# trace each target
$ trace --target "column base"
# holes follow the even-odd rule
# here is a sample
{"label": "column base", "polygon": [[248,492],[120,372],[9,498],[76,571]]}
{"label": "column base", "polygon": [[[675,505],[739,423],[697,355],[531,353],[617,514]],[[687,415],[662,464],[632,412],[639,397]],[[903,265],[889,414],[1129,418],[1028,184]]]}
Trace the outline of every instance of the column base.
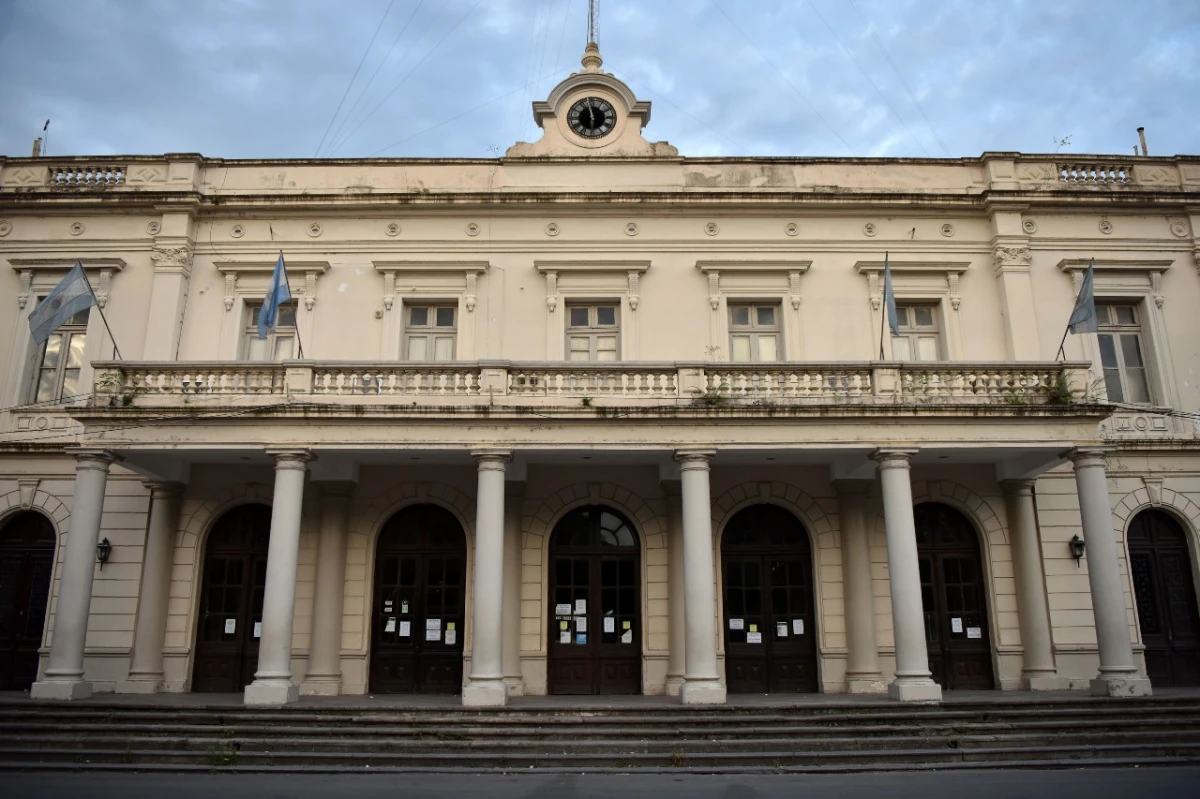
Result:
{"label": "column base", "polygon": [[851,694],[884,694],[889,692],[888,683],[880,673],[872,675],[860,675],[848,676],[846,680],[847,692]]}
{"label": "column base", "polygon": [[256,680],[246,687],[244,693],[244,704],[248,706],[263,706],[291,704],[297,702],[299,698],[299,688],[296,684],[289,681],[260,681]]}
{"label": "column base", "polygon": [[115,688],[115,693],[122,694],[153,694],[159,692],[162,679],[161,676],[149,678],[131,678],[117,682]]}
{"label": "column base", "polygon": [[506,705],[507,699],[507,690],[503,680],[494,679],[492,680],[471,680],[463,687],[462,696],[462,707],[502,707]]}
{"label": "column base", "polygon": [[726,687],[716,680],[707,681],[690,681],[685,679],[680,688],[679,694],[682,704],[689,705],[712,705],[725,704],[727,697]]}
{"label": "column base", "polygon": [[506,694],[508,698],[517,697],[521,697],[525,695],[523,678],[512,676],[506,676],[503,681],[506,689]]}
{"label": "column base", "polygon": [[895,680],[888,686],[888,694],[891,699],[904,702],[935,703],[942,701],[942,687],[932,680],[928,679],[919,681],[905,681]]}
{"label": "column base", "polygon": [[1070,686],[1069,680],[1059,676],[1055,673],[1041,674],[1027,676],[1022,678],[1022,686],[1025,690],[1034,691],[1056,691],[1069,690]]}
{"label": "column base", "polygon": [[679,696],[684,680],[682,676],[676,675],[670,675],[666,678],[665,687],[665,694],[668,696]]}
{"label": "column base", "polygon": [[300,684],[300,694],[304,696],[338,696],[341,692],[341,675],[331,675],[329,676],[315,676],[311,678],[307,678]]}
{"label": "column base", "polygon": [[1149,678],[1132,676],[1130,677],[1099,677],[1090,681],[1090,692],[1092,696],[1101,696],[1126,698],[1137,697],[1147,697],[1152,695],[1152,688]]}
{"label": "column base", "polygon": [[86,699],[90,698],[93,692],[91,682],[79,680],[69,681],[61,681],[45,680],[33,683],[30,690],[30,698],[40,700],[53,700],[66,701]]}

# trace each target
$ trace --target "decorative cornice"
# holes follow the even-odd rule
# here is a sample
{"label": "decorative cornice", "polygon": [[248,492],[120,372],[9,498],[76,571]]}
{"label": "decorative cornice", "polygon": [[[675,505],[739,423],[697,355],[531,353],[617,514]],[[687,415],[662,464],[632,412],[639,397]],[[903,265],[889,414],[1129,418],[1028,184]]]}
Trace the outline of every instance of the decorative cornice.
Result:
{"label": "decorative cornice", "polygon": [[[889,258],[888,265],[892,273],[963,273],[971,266],[969,261],[956,262],[936,261],[897,261]],[[873,261],[857,261],[853,268],[860,273],[883,272],[884,260]]]}
{"label": "decorative cornice", "polygon": [[541,273],[545,274],[549,272],[635,272],[639,274],[646,272],[651,266],[652,262],[648,260],[585,259],[556,260],[534,260],[534,267]]}
{"label": "decorative cornice", "polygon": [[1059,270],[1065,272],[1086,270],[1090,263],[1094,263],[1096,271],[1125,271],[1146,272],[1155,271],[1162,272],[1170,268],[1174,262],[1172,259],[1126,259],[1104,258],[1073,258],[1061,260],[1057,266]]}
{"label": "decorative cornice", "polygon": [[772,259],[707,259],[696,262],[696,266],[702,273],[717,272],[779,272],[804,274],[811,266],[812,260]]}

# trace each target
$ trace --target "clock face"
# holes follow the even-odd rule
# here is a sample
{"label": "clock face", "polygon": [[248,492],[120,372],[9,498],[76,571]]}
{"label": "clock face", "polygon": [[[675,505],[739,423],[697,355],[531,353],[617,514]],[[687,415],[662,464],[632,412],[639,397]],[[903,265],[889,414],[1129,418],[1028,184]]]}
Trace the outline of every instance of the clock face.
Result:
{"label": "clock face", "polygon": [[616,120],[616,113],[611,103],[603,99],[591,97],[587,97],[576,102],[569,110],[567,119],[572,130],[577,134],[586,138],[599,138],[605,136],[612,130]]}

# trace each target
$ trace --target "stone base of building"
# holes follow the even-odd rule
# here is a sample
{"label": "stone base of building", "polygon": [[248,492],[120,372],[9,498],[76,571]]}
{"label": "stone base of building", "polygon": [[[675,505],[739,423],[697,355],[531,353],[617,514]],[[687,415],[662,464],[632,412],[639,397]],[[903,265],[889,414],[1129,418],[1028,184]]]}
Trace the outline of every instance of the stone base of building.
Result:
{"label": "stone base of building", "polygon": [[680,688],[679,696],[683,705],[711,705],[722,704],[726,702],[727,694],[725,686],[715,680],[707,681],[689,681],[685,679]]}
{"label": "stone base of building", "polygon": [[1022,689],[1032,691],[1056,691],[1069,690],[1070,686],[1069,680],[1056,674],[1039,674],[1025,677],[1021,679]]}
{"label": "stone base of building", "polygon": [[846,682],[846,691],[851,694],[883,694],[889,692],[888,683],[880,673],[866,674],[847,675]]}
{"label": "stone base of building", "polygon": [[45,680],[34,682],[30,690],[30,698],[40,700],[77,700],[90,698],[93,693],[91,682],[80,680],[62,681]]}
{"label": "stone base of building", "polygon": [[931,703],[941,702],[942,692],[941,686],[931,680],[924,680],[920,681],[910,680],[905,681],[895,680],[888,686],[888,694],[891,699],[906,702]]}
{"label": "stone base of building", "polygon": [[304,696],[337,696],[341,694],[342,681],[340,675],[315,677],[307,678],[300,684],[300,694]]}
{"label": "stone base of building", "polygon": [[296,684],[289,681],[255,681],[246,687],[244,693],[244,704],[248,706],[255,705],[283,705],[297,702],[299,698],[299,688]]}
{"label": "stone base of building", "polygon": [[507,697],[511,698],[516,697],[523,697],[525,694],[524,680],[519,676],[505,676],[504,681]]}
{"label": "stone base of building", "polygon": [[462,706],[467,707],[500,707],[505,706],[507,699],[507,689],[504,682],[498,679],[491,680],[477,680],[469,681],[464,687],[462,693]]}
{"label": "stone base of building", "polygon": [[684,681],[682,676],[676,675],[669,675],[666,679],[664,689],[665,695],[674,697],[679,695]]}
{"label": "stone base of building", "polygon": [[153,678],[131,678],[124,680],[118,681],[115,686],[115,693],[122,694],[153,694],[160,691],[161,680],[161,676]]}
{"label": "stone base of building", "polygon": [[1150,681],[1147,677],[1134,677],[1100,677],[1090,681],[1090,693],[1094,696],[1121,697],[1144,697],[1153,695]]}

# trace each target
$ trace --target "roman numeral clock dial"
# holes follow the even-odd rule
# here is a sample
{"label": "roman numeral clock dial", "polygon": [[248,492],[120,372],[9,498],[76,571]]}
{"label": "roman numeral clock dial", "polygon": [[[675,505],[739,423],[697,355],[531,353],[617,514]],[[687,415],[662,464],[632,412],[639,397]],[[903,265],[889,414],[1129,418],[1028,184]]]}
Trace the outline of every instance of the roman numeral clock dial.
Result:
{"label": "roman numeral clock dial", "polygon": [[606,135],[613,129],[616,119],[616,113],[612,104],[602,98],[586,97],[573,104],[568,113],[568,122],[572,130],[577,134],[585,138],[594,139],[600,138]]}

